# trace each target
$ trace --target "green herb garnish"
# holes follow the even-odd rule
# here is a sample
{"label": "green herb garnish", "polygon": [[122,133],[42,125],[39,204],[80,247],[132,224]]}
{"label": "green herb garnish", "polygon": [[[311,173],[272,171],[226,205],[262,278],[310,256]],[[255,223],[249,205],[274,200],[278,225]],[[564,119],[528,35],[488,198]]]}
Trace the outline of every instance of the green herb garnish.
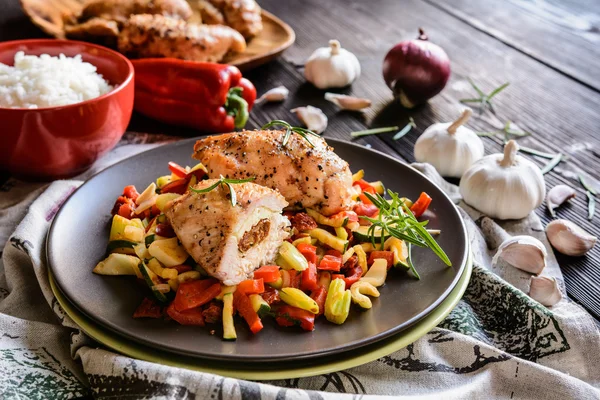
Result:
{"label": "green herb garnish", "polygon": [[394,135],[392,139],[394,140],[398,140],[408,134],[412,128],[416,128],[416,124],[413,118],[409,116],[409,122],[404,128]]}
{"label": "green herb garnish", "polygon": [[421,279],[412,261],[412,246],[410,243],[407,245],[408,249],[408,256],[407,260],[410,270],[415,277],[419,280]]}
{"label": "green herb garnish", "polygon": [[556,157],[556,154],[548,153],[544,152],[531,148],[523,146],[519,146],[519,151],[525,153],[529,154],[548,159],[552,159]]}
{"label": "green herb garnish", "polygon": [[527,131],[523,130],[511,129],[512,121],[507,121],[502,129],[497,131],[484,131],[475,133],[479,136],[494,136],[498,134],[503,134],[506,141],[510,140],[512,136],[523,137],[532,135]]}
{"label": "green herb garnish", "polygon": [[549,172],[555,168],[563,159],[563,155],[562,153],[557,153],[541,170],[541,171],[543,175]]}
{"label": "green herb garnish", "polygon": [[[377,218],[372,218],[364,216],[359,217],[372,223],[367,232],[371,239],[372,244],[376,247],[376,240],[380,240],[382,248],[387,234],[391,235],[410,244],[431,249],[446,265],[451,266],[451,261],[443,250],[438,244],[425,227],[429,221],[419,222],[397,193],[388,190],[388,195],[392,198],[389,202],[380,195],[364,192],[365,196],[379,209],[379,214]],[[376,233],[376,228],[379,228],[377,234]]]}
{"label": "green herb garnish", "polygon": [[240,180],[233,179],[229,179],[225,178],[221,175],[220,179],[216,182],[210,186],[203,189],[196,189],[190,186],[189,190],[195,193],[208,193],[216,188],[221,185],[225,186],[229,189],[230,197],[231,202],[232,206],[235,206],[237,202],[236,194],[232,184],[237,184],[250,182],[256,179],[255,177],[244,179],[238,179]]}
{"label": "green herb garnish", "polygon": [[468,98],[458,100],[462,103],[479,103],[479,109],[480,115],[487,107],[495,115],[495,111],[493,105],[491,101],[493,97],[494,97],[511,84],[507,82],[492,90],[489,94],[485,94],[469,77],[468,80],[471,85],[475,90],[479,96],[478,98]]}
{"label": "green herb garnish", "polygon": [[264,125],[261,129],[267,129],[274,126],[281,126],[285,127],[286,131],[282,143],[284,147],[286,146],[292,133],[296,133],[305,139],[309,143],[311,147],[315,147],[308,137],[308,135],[312,135],[318,137],[318,134],[308,129],[300,127],[295,127],[291,126],[288,122],[281,120],[274,120]]}
{"label": "green herb garnish", "polygon": [[579,180],[582,185],[585,189],[586,191],[586,195],[588,199],[588,220],[592,220],[594,216],[595,212],[595,196],[597,195],[597,191],[591,186],[587,183],[583,175],[579,175]]}
{"label": "green herb garnish", "polygon": [[396,131],[400,128],[397,126],[392,126],[390,127],[386,127],[370,129],[366,130],[358,131],[351,132],[351,137],[354,138],[365,136],[372,135]]}

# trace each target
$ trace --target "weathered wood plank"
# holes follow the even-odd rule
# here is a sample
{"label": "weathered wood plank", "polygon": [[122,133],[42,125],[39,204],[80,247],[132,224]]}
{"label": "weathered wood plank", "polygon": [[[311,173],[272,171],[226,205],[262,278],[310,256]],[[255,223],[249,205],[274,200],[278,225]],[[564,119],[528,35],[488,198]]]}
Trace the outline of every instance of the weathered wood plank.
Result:
{"label": "weathered wood plank", "polygon": [[538,60],[595,89],[600,91],[600,69],[598,64],[600,59],[600,2],[579,0],[570,2],[550,0],[541,1],[519,0],[475,2],[466,0],[458,0],[450,2],[442,0],[425,0],[477,29],[495,37],[510,46]]}

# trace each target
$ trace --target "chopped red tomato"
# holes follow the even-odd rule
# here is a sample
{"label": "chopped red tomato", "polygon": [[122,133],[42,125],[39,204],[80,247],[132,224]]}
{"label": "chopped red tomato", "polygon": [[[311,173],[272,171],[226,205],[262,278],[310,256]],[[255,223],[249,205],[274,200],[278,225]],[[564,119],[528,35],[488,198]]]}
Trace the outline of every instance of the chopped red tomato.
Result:
{"label": "chopped red tomato", "polygon": [[430,204],[432,200],[432,199],[427,193],[423,192],[422,192],[419,197],[417,201],[413,203],[413,204],[410,208],[415,217],[419,217],[426,211]]}
{"label": "chopped red tomato", "polygon": [[328,254],[326,254],[322,259],[320,263],[319,264],[319,270],[336,271],[340,271],[342,264],[342,258],[334,255]]}
{"label": "chopped red tomato", "polygon": [[357,213],[353,211],[342,211],[336,214],[335,214],[328,218],[335,219],[341,219],[346,218],[350,222],[355,222],[359,220],[358,217]]}
{"label": "chopped red tomato", "polygon": [[362,269],[359,265],[355,265],[355,266],[346,270],[346,274],[344,278],[341,278],[344,280],[346,284],[346,288],[349,288],[362,277],[364,271]]}
{"label": "chopped red tomato", "polygon": [[346,275],[340,274],[332,274],[332,277],[331,275],[332,280],[339,279],[340,279],[344,280],[345,276]]}
{"label": "chopped red tomato", "polygon": [[263,329],[263,325],[260,318],[256,312],[253,308],[250,300],[248,296],[236,290],[234,293],[234,307],[238,312],[247,322],[251,331],[255,334]]}
{"label": "chopped red tomato", "polygon": [[137,191],[135,186],[133,185],[129,185],[124,188],[123,195],[124,196],[134,201],[138,198],[139,194]]}
{"label": "chopped red tomato", "polygon": [[361,216],[374,217],[378,214],[379,210],[374,204],[370,204],[362,202],[361,203],[357,203],[354,207],[354,211],[355,211],[357,215]]}
{"label": "chopped red tomato", "polygon": [[298,251],[302,254],[303,254],[306,259],[309,263],[317,263],[316,247],[310,244],[305,243],[301,243],[297,245],[297,247]]}
{"label": "chopped red tomato", "polygon": [[167,223],[162,223],[164,224],[158,224],[157,223],[155,233],[159,236],[167,238],[172,238],[176,236],[174,231],[171,225]]}
{"label": "chopped red tomato", "polygon": [[369,193],[374,193],[376,192],[372,185],[363,179],[360,179],[360,180],[353,182],[353,186],[358,186],[360,187],[362,191],[368,191],[372,189],[374,191]]}
{"label": "chopped red tomato", "polygon": [[270,305],[271,305],[280,301],[279,291],[276,289],[269,286],[268,286],[266,287],[265,288],[265,292],[261,294],[261,297]]}
{"label": "chopped red tomato", "polygon": [[192,267],[184,264],[180,265],[178,265],[168,268],[174,269],[180,274],[192,270]]}
{"label": "chopped red tomato", "polygon": [[314,325],[315,315],[310,312],[293,306],[286,305],[278,308],[276,318],[276,322],[281,326],[288,327],[293,326],[297,326],[301,327],[304,331],[310,331],[314,330]]}
{"label": "chopped red tomato", "polygon": [[184,178],[186,177],[188,173],[186,169],[178,164],[173,162],[169,162],[168,165],[169,170],[176,176],[180,178]]}
{"label": "chopped red tomato", "polygon": [[364,193],[360,193],[359,198],[363,204],[365,204],[372,205],[373,203],[369,199]]}
{"label": "chopped red tomato", "polygon": [[291,270],[289,271],[289,287],[295,288],[299,288],[300,286],[302,276],[302,272]]}
{"label": "chopped red tomato", "polygon": [[374,260],[377,259],[385,259],[387,263],[387,268],[389,269],[393,264],[393,252],[389,251],[372,251],[369,256],[368,263],[369,265],[373,264]]}
{"label": "chopped red tomato", "polygon": [[319,308],[319,313],[316,315],[322,315],[324,312],[325,303],[327,295],[327,291],[328,289],[322,286],[319,286],[318,288],[312,291],[310,296],[317,304]]}
{"label": "chopped red tomato", "polygon": [[189,180],[184,178],[170,182],[161,188],[161,193],[174,193],[181,194],[185,193],[188,187]]}
{"label": "chopped red tomato", "polygon": [[316,263],[312,262],[308,262],[308,268],[302,271],[302,275],[301,279],[300,288],[305,291],[309,290],[313,290],[318,287],[317,282],[317,272]]}
{"label": "chopped red tomato", "polygon": [[162,315],[162,310],[160,305],[155,301],[151,299],[146,297],[138,307],[133,314],[133,318],[160,318]]}
{"label": "chopped red tomato", "polygon": [[262,278],[258,279],[251,279],[243,281],[239,283],[236,290],[246,295],[263,293],[265,290],[264,286],[264,282]]}
{"label": "chopped red tomato", "polygon": [[275,282],[280,279],[279,266],[275,265],[265,265],[254,271],[254,279],[262,279],[264,283],[270,283]]}
{"label": "chopped red tomato", "polygon": [[130,219],[132,217],[134,210],[133,206],[129,203],[124,203],[119,207],[118,211],[118,215],[125,218]]}
{"label": "chopped red tomato", "polygon": [[167,307],[166,312],[169,317],[177,322],[182,325],[188,325],[205,326],[204,318],[200,307],[190,309],[183,311],[178,311],[175,307],[173,302]]}
{"label": "chopped red tomato", "polygon": [[175,297],[173,304],[177,311],[182,311],[197,307],[207,303],[218,295],[221,291],[220,283],[216,280],[211,278],[211,279],[200,280],[185,282],[180,284]]}

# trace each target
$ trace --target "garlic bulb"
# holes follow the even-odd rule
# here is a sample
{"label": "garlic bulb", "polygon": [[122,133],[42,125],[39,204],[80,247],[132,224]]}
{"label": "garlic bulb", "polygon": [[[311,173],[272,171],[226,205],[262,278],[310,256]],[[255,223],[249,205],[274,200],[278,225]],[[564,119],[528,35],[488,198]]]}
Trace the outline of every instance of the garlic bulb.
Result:
{"label": "garlic bulb", "polygon": [[316,133],[322,133],[326,128],[328,123],[328,119],[321,109],[308,105],[310,106],[300,107],[290,110],[292,112],[296,113],[297,116],[303,123],[308,129]]}
{"label": "garlic bulb", "polygon": [[371,106],[371,100],[368,99],[355,97],[336,93],[326,92],[324,96],[325,100],[327,100],[335,104],[339,107],[344,110],[358,111],[362,110]]}
{"label": "garlic bulb", "polygon": [[576,191],[572,188],[566,185],[557,185],[548,191],[547,195],[546,200],[547,207],[552,217],[556,216],[554,209],[558,207],[568,200],[576,197]]}
{"label": "garlic bulb", "polygon": [[464,174],[460,183],[460,192],[465,202],[485,214],[493,218],[504,219],[518,219],[526,217],[530,212],[541,204],[545,195],[545,182],[540,170],[534,163],[516,154],[518,150],[518,145],[513,139],[505,145],[504,154],[494,154],[486,156],[473,164]]}
{"label": "garlic bulb", "polygon": [[463,111],[461,116],[454,123],[437,123],[432,125],[426,129],[416,142],[414,150],[415,158],[417,162],[426,162],[432,164],[442,176],[460,178],[469,167],[476,161],[482,158],[484,154],[484,146],[482,140],[470,129],[463,126],[468,120],[472,114],[472,110],[468,108]]}
{"label": "garlic bulb", "polygon": [[536,275],[542,272],[546,264],[546,260],[547,252],[544,244],[534,237],[523,235],[510,237],[501,244],[493,258],[492,265],[495,265],[500,258],[517,268]]}
{"label": "garlic bulb", "polygon": [[354,54],[342,48],[338,40],[329,40],[329,47],[317,48],[306,62],[304,73],[306,79],[320,89],[335,88],[343,87],[349,85],[360,76],[361,69],[359,61]]}
{"label": "garlic bulb", "polygon": [[570,256],[579,256],[583,255],[593,248],[597,240],[596,237],[588,233],[581,228],[570,221],[562,219],[558,219],[551,222],[547,225],[546,230],[547,237],[554,248],[561,253]]}
{"label": "garlic bulb", "polygon": [[282,86],[278,86],[267,91],[255,101],[255,104],[259,104],[263,102],[281,102],[285,100],[289,96],[289,91],[286,87]]}
{"label": "garlic bulb", "polygon": [[559,302],[562,298],[562,294],[558,286],[556,279],[543,276],[538,277],[532,276],[530,283],[530,287],[529,296],[540,303],[545,306],[553,306]]}

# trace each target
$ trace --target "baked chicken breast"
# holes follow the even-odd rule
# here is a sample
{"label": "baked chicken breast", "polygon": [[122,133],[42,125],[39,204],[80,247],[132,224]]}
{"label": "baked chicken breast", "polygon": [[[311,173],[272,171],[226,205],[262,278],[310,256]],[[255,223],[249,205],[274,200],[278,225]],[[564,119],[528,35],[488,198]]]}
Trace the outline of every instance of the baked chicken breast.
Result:
{"label": "baked chicken breast", "polygon": [[189,19],[192,14],[192,10],[186,0],[94,0],[86,3],[78,19],[79,22],[84,22],[92,18],[100,18],[111,21],[115,21],[120,24],[125,23],[131,15],[138,14],[158,14],[180,19],[185,20]]}
{"label": "baked chicken breast", "polygon": [[313,208],[327,216],[350,208],[353,204],[352,176],[348,164],[333,152],[333,148],[327,145],[324,139],[310,136],[313,147],[300,135],[293,133],[285,147],[282,144],[285,130],[262,130],[237,132],[208,137],[197,141],[194,148],[195,153],[193,157],[201,161],[208,169],[209,176],[223,176],[227,178],[240,179],[256,177],[254,183],[278,190],[285,198],[292,208]]}
{"label": "baked chicken breast", "polygon": [[118,40],[118,47],[119,51],[133,58],[162,57],[170,57],[196,61],[211,62],[218,62],[229,52],[243,52],[246,47],[246,42],[242,35],[233,29],[226,26],[214,25],[205,25],[187,24],[185,21],[159,15],[142,14],[130,17],[121,30]]}
{"label": "baked chicken breast", "polygon": [[[166,206],[165,214],[180,241],[190,255],[212,276],[220,280],[226,285],[234,285],[244,280],[259,266],[273,262],[281,244],[288,236],[289,220],[281,214],[287,202],[277,191],[252,183],[232,184],[237,198],[236,205],[232,207],[229,189],[221,185],[207,193],[195,193],[190,191]],[[206,188],[219,181],[215,179],[203,180],[195,186],[196,190]]]}
{"label": "baked chicken breast", "polygon": [[211,24],[225,24],[241,33],[246,39],[250,39],[262,31],[263,27],[260,7],[255,0],[198,0],[197,4],[204,23]]}

